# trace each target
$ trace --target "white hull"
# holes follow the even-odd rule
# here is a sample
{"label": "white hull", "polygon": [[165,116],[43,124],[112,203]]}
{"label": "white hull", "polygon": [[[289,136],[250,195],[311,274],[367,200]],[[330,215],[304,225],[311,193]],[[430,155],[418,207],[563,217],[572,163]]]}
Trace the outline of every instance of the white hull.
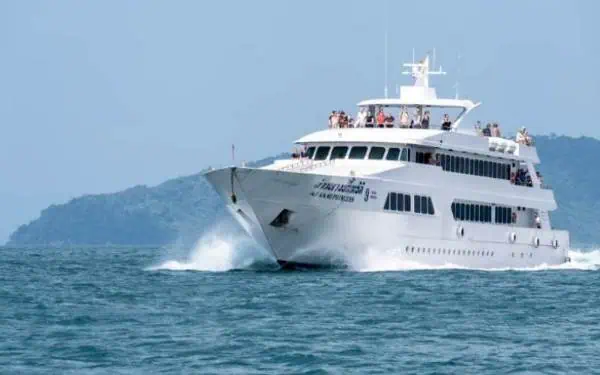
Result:
{"label": "white hull", "polygon": [[[543,264],[555,265],[566,262],[569,239],[567,232],[503,225],[455,221],[450,210],[452,199],[463,195],[469,197],[475,194],[468,184],[460,190],[446,186],[454,186],[450,175],[442,186],[427,186],[406,181],[435,181],[443,171],[432,169],[425,172],[433,175],[410,178],[410,173],[424,173],[407,167],[393,180],[374,176],[357,178],[281,171],[268,169],[226,168],[209,172],[206,177],[215,188],[238,222],[261,246],[270,251],[279,262],[323,266],[345,264],[370,250],[393,252],[394,258],[431,265],[449,264],[470,268],[482,268],[531,267]],[[436,211],[434,215],[388,212],[382,209],[388,191],[406,191],[417,194],[427,194],[434,200]],[[364,187],[351,192],[333,193],[319,185],[322,181]],[[270,225],[283,209],[291,211],[288,223],[279,227]],[[235,203],[231,200],[232,190],[235,195]],[[512,243],[510,236],[514,233],[516,239]],[[525,195],[533,189],[521,190]],[[539,246],[535,246],[536,238],[540,239]],[[494,188],[491,184],[489,190],[493,193]]]}

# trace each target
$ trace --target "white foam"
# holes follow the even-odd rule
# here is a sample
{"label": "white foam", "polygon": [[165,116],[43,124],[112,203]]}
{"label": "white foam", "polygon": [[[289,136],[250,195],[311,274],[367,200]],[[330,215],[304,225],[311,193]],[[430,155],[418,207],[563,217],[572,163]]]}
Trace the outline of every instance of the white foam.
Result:
{"label": "white foam", "polygon": [[148,270],[197,271],[222,272],[237,269],[243,269],[248,268],[257,262],[267,262],[271,261],[265,251],[259,248],[252,239],[242,234],[225,224],[221,223],[216,225],[202,236],[183,259],[172,259],[174,255],[166,255],[166,260],[155,266],[149,267]]}
{"label": "white foam", "polygon": [[[370,249],[353,258],[348,260],[349,268],[354,271],[361,272],[378,272],[401,271],[424,270],[461,269],[474,269],[449,263],[438,265],[432,265],[411,261],[404,259],[397,252],[391,251],[380,251]],[[493,271],[534,271],[557,270],[575,270],[594,271],[600,269],[600,250],[592,250],[588,251],[576,250],[572,250],[568,253],[572,261],[558,265],[552,265],[542,264],[534,267],[518,268],[496,268],[476,269],[474,270]]]}

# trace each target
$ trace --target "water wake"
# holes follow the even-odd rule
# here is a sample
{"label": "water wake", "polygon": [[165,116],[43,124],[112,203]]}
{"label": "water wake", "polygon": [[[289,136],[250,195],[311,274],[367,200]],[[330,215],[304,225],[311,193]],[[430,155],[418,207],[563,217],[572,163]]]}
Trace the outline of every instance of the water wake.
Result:
{"label": "water wake", "polygon": [[148,270],[195,271],[222,272],[233,270],[270,267],[276,262],[250,238],[228,225],[220,223],[204,234],[184,258],[168,254],[162,263],[148,268]]}
{"label": "water wake", "polygon": [[[360,255],[348,260],[350,269],[357,272],[376,272],[399,271],[426,270],[461,269],[474,269],[449,263],[441,265],[431,265],[407,260],[398,255],[398,253],[369,249]],[[568,252],[572,262],[556,265],[552,265],[542,264],[534,267],[518,268],[507,268],[475,269],[486,271],[535,271],[558,270],[578,270],[591,271],[600,270],[600,250],[583,251],[574,249]]]}

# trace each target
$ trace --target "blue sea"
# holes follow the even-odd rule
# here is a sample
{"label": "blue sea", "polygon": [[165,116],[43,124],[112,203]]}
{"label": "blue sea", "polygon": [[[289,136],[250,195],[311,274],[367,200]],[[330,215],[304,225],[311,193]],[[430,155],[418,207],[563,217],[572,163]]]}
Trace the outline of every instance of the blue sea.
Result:
{"label": "blue sea", "polygon": [[600,373],[600,251],[572,251],[573,262],[566,266],[516,270],[485,271],[406,265],[375,253],[349,269],[283,271],[249,241],[238,236],[215,232],[206,234],[194,247],[136,248],[0,249],[0,373],[7,374],[384,374],[509,374],[579,374]]}

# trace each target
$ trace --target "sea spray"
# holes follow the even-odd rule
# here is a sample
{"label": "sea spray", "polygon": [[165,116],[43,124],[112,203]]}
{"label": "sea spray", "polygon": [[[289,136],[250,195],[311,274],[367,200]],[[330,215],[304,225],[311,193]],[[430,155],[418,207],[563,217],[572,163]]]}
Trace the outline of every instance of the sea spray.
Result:
{"label": "sea spray", "polygon": [[167,249],[167,254],[158,265],[148,268],[148,270],[161,270],[184,271],[189,270],[198,271],[221,272],[238,269],[258,268],[272,266],[275,262],[266,251],[262,249],[249,237],[227,222],[220,222],[204,233],[192,248],[183,257],[179,248]]}

